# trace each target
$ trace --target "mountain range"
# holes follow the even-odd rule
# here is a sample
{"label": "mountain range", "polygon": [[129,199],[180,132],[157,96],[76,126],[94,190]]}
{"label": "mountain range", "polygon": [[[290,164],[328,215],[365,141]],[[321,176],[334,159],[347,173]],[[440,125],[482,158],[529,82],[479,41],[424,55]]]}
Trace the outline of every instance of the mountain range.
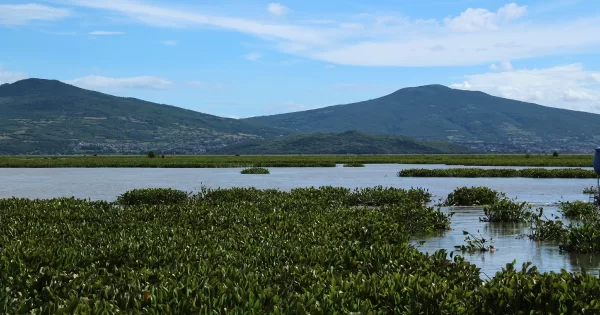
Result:
{"label": "mountain range", "polygon": [[[439,85],[405,88],[379,98],[350,104],[330,106],[312,110],[277,115],[254,117],[240,120],[220,117],[162,104],[158,104],[133,98],[118,97],[83,89],[54,80],[28,79],[0,86],[0,154],[138,154],[150,149],[170,154],[225,153],[247,154],[348,153],[433,153],[432,146],[439,148],[438,153],[465,152],[473,150],[492,152],[588,152],[600,144],[600,138],[595,127],[600,125],[600,115],[549,107],[492,96],[481,92],[458,90]],[[438,142],[426,142],[419,140],[434,140]]]}

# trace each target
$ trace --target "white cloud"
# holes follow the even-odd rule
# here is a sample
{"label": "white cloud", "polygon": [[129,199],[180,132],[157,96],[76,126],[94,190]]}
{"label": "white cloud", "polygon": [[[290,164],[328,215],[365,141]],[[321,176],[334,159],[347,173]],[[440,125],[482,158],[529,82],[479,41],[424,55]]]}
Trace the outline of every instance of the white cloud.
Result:
{"label": "white cloud", "polygon": [[[333,24],[308,24],[302,20],[297,23],[266,22],[257,20],[200,13],[190,9],[178,9],[172,4],[161,6],[139,1],[117,0],[63,0],[75,5],[104,10],[123,15],[139,22],[156,27],[181,28],[191,28],[208,26],[244,33],[273,43],[273,48],[284,53],[340,65],[377,66],[462,66],[488,64],[504,60],[519,60],[536,57],[595,52],[600,45],[600,15],[592,15],[588,18],[552,21],[529,21],[525,23],[508,23],[523,16],[527,11],[526,7],[510,3],[493,12],[485,9],[468,9],[458,16],[444,20],[411,19],[406,17],[365,15],[360,20],[363,29],[343,28],[357,21],[352,18],[347,21],[337,21]],[[452,29],[461,30],[471,32],[457,32]]]}
{"label": "white cloud", "polygon": [[174,46],[178,45],[178,41],[172,40],[163,40],[165,41],[160,41],[161,44],[168,46]]}
{"label": "white cloud", "polygon": [[20,72],[14,72],[4,71],[1,66],[0,69],[0,84],[11,83],[13,83],[17,81],[29,78],[29,77],[26,73]]}
{"label": "white cloud", "polygon": [[561,108],[600,113],[600,82],[594,78],[600,77],[600,73],[587,71],[583,68],[583,64],[570,64],[556,67],[537,69],[520,69],[502,72],[468,75],[465,82],[452,84],[453,88],[482,91],[497,96]]}
{"label": "white cloud", "polygon": [[87,33],[90,35],[106,36],[115,35],[122,35],[126,34],[124,32],[116,31],[94,31]]}
{"label": "white cloud", "polygon": [[500,25],[519,18],[525,14],[526,10],[526,6],[520,6],[515,3],[510,3],[499,9],[495,13],[481,8],[469,8],[458,16],[453,18],[448,18],[444,19],[444,22],[447,27],[453,31],[462,32],[487,31],[499,29]]}
{"label": "white cloud", "polygon": [[31,3],[27,4],[18,4],[16,5],[0,4],[0,25],[23,25],[33,21],[53,21],[62,19],[70,15],[70,11],[68,9],[52,7],[44,5]]}
{"label": "white cloud", "polygon": [[285,15],[291,11],[290,9],[283,5],[279,3],[269,3],[269,5],[267,7],[268,12],[276,16],[281,16]]}
{"label": "white cloud", "polygon": [[65,81],[63,82],[84,88],[95,89],[127,88],[137,88],[161,90],[170,88],[172,86],[172,82],[159,77],[147,76],[120,78],[113,78],[101,76],[88,76]]}
{"label": "white cloud", "polygon": [[510,62],[511,61],[504,61],[499,64],[492,64],[490,65],[490,69],[496,71],[510,71],[515,70]]}
{"label": "white cloud", "polygon": [[250,61],[256,61],[262,57],[263,56],[259,53],[253,52],[254,53],[250,53],[243,56],[246,59]]}

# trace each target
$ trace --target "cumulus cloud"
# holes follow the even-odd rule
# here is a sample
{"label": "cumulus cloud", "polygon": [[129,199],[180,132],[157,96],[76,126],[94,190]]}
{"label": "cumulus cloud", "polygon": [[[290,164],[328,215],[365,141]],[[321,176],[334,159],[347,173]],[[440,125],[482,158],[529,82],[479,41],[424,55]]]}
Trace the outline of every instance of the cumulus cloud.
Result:
{"label": "cumulus cloud", "polygon": [[0,84],[11,83],[13,83],[20,80],[26,79],[29,77],[26,73],[20,72],[15,72],[5,71],[1,66],[0,68]]}
{"label": "cumulus cloud", "polygon": [[290,9],[283,5],[279,3],[269,3],[267,7],[268,12],[276,16],[281,16],[285,15],[291,11]]}
{"label": "cumulus cloud", "polygon": [[[546,56],[552,56],[574,53],[588,53],[600,44],[600,15],[592,15],[587,18],[551,21],[529,21],[525,23],[510,23],[527,14],[527,8],[514,3],[509,3],[494,11],[478,8],[472,8],[446,20],[414,19],[389,15],[365,15],[350,17],[345,21],[340,19],[334,23],[312,24],[302,20],[298,22],[267,22],[254,19],[223,16],[198,12],[188,9],[178,9],[175,4],[154,5],[144,1],[114,0],[63,0],[77,6],[108,11],[154,27],[179,28],[192,28],[208,26],[240,32],[273,43],[272,47],[280,52],[335,64],[362,66],[413,66],[417,67],[448,66],[462,66],[488,64],[502,60],[516,60]],[[356,21],[359,17],[363,29],[358,29]]]}
{"label": "cumulus cloud", "polygon": [[31,3],[27,4],[20,4],[14,5],[4,4],[0,4],[0,25],[23,25],[33,21],[53,21],[62,19],[70,15],[70,11],[66,9]]}
{"label": "cumulus cloud", "polygon": [[492,64],[490,65],[490,69],[496,71],[510,71],[515,70],[510,62],[511,61],[504,61],[498,64]]}
{"label": "cumulus cloud", "polygon": [[526,6],[520,6],[515,3],[510,3],[499,9],[495,12],[491,12],[485,9],[479,8],[469,8],[458,16],[453,18],[448,18],[444,19],[444,24],[451,30],[459,32],[465,32],[484,31],[497,30],[503,24],[519,18],[525,14],[526,10]]}
{"label": "cumulus cloud", "polygon": [[113,78],[101,76],[88,76],[65,81],[63,82],[84,88],[95,89],[127,88],[136,88],[162,90],[170,88],[172,86],[172,82],[159,77],[147,76],[130,77],[120,78]]}
{"label": "cumulus cloud", "polygon": [[115,35],[122,35],[126,34],[124,32],[116,31],[94,31],[87,33],[90,35],[106,36]]}
{"label": "cumulus cloud", "polygon": [[561,108],[600,113],[600,82],[595,79],[599,77],[600,73],[585,70],[582,64],[571,64],[539,69],[518,69],[511,71],[467,75],[464,82],[452,84],[451,87],[461,89],[482,91],[497,96]]}

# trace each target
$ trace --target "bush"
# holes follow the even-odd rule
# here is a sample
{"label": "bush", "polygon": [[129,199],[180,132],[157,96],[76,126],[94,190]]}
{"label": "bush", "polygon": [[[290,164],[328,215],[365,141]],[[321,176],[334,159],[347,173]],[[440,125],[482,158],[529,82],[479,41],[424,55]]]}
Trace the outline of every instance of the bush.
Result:
{"label": "bush", "polygon": [[117,198],[117,203],[124,205],[147,205],[170,204],[177,204],[186,202],[189,198],[189,193],[182,191],[169,188],[148,188],[144,189],[136,189],[126,192]]}
{"label": "bush", "polygon": [[568,252],[587,253],[600,253],[600,221],[596,218],[593,219],[587,220],[581,225],[570,225],[568,233],[566,234],[564,242],[560,245],[560,249]]}
{"label": "bush", "polygon": [[563,240],[566,235],[568,231],[563,222],[556,217],[554,218],[555,220],[542,219],[543,213],[543,208],[539,208],[537,213],[532,216],[531,221],[531,232],[528,236],[531,240],[542,241],[550,240],[559,241]]}
{"label": "bush", "polygon": [[493,204],[499,201],[501,197],[504,197],[504,194],[498,192],[487,187],[482,186],[478,187],[468,187],[464,186],[456,189],[448,195],[444,205],[449,206],[469,206],[486,205]]}
{"label": "bush", "polygon": [[484,213],[485,217],[479,219],[480,221],[487,222],[525,222],[533,216],[533,213],[531,209],[531,205],[529,205],[525,202],[519,203],[513,200],[503,199],[491,205],[484,206]]}
{"label": "bush", "polygon": [[241,171],[241,174],[270,174],[269,170],[265,168],[259,167],[251,167],[253,168],[248,168]]}
{"label": "bush", "polygon": [[148,151],[147,156],[149,158],[155,158],[156,156],[155,152],[153,151]]}
{"label": "bush", "polygon": [[552,155],[554,157],[558,157],[559,155],[559,153],[555,151],[554,151]]}
{"label": "bush", "polygon": [[559,208],[562,213],[564,217],[568,218],[577,219],[582,219],[598,213],[598,208],[594,204],[582,201],[566,202],[559,202]]}

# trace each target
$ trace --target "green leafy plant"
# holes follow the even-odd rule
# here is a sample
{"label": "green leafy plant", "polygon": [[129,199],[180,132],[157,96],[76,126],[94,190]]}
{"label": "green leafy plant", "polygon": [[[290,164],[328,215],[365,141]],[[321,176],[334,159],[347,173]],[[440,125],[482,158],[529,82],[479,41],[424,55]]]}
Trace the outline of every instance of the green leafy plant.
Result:
{"label": "green leafy plant", "polygon": [[251,167],[253,168],[248,168],[241,171],[240,173],[243,174],[270,174],[269,170],[265,168],[259,167]]}
{"label": "green leafy plant", "polygon": [[480,221],[487,222],[525,222],[532,217],[533,213],[530,205],[525,202],[518,203],[516,200],[503,199],[493,204],[484,206],[484,213],[485,217],[480,218]]}
{"label": "green leafy plant", "polygon": [[483,177],[498,178],[513,178],[517,177],[532,178],[596,178],[596,174],[593,170],[579,169],[574,168],[568,169],[546,169],[542,168],[512,169],[490,169],[468,168],[450,168],[448,169],[409,169],[401,170],[398,174],[399,177],[452,177],[475,178]]}
{"label": "green leafy plant", "polygon": [[342,166],[344,167],[365,167],[365,165],[361,163],[355,162],[350,162],[352,163],[347,163]]}
{"label": "green leafy plant", "polygon": [[566,202],[560,201],[559,204],[559,208],[562,213],[564,217],[574,219],[583,219],[595,215],[599,213],[598,207],[592,203],[581,201]]}
{"label": "green leafy plant", "polygon": [[[495,251],[496,249],[494,245],[487,245],[488,240],[482,236],[478,230],[479,235],[478,237],[463,229],[463,235],[465,235],[465,239],[466,245],[455,245],[455,249],[462,251],[469,252],[476,252]],[[490,238],[488,242],[492,242],[492,238]]]}
{"label": "green leafy plant", "polygon": [[567,228],[562,221],[556,216],[554,216],[553,220],[550,220],[545,217],[543,213],[543,208],[538,208],[536,213],[533,214],[530,219],[531,228],[530,229],[529,239],[540,241],[546,241],[548,240],[559,241],[563,240],[568,232]]}
{"label": "green leafy plant", "polygon": [[477,187],[463,187],[457,188],[448,195],[443,205],[450,206],[467,206],[486,205],[493,204],[497,202],[502,198],[504,198],[504,194],[483,186]]}
{"label": "green leafy plant", "polygon": [[148,205],[171,204],[179,204],[188,201],[190,194],[186,192],[179,190],[168,188],[147,188],[145,189],[135,189],[124,193],[117,198],[117,203],[130,206],[137,205]]}

